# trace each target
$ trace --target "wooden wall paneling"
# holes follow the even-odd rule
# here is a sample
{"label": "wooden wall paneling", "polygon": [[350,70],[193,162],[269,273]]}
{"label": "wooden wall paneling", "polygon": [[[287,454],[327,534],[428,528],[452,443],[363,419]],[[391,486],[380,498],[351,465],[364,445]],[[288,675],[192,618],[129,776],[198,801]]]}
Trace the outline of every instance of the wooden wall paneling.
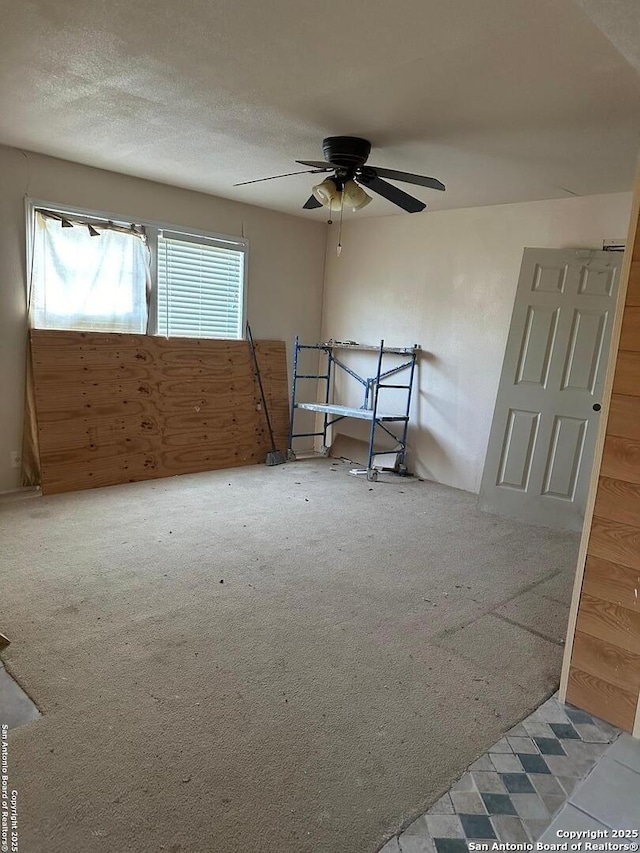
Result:
{"label": "wooden wall paneling", "polygon": [[577,630],[589,635],[600,639],[620,649],[640,655],[640,613],[624,608],[588,594],[583,590],[577,622]]}
{"label": "wooden wall paneling", "polygon": [[610,403],[609,415],[607,423],[607,435],[613,435],[632,439],[640,441],[640,398],[635,396],[613,394]]}
{"label": "wooden wall paneling", "polygon": [[640,351],[640,307],[636,306],[631,306],[627,304],[624,314],[620,340],[620,349],[635,352]]}
{"label": "wooden wall paneling", "polygon": [[632,306],[640,306],[640,259],[634,259],[631,263],[629,277],[629,281],[626,300],[626,304]]}
{"label": "wooden wall paneling", "polygon": [[[160,338],[147,336],[45,331],[37,330],[31,336],[35,380],[43,491],[50,493],[263,462],[269,442],[248,342]],[[285,344],[277,341],[257,341],[257,351],[278,445],[285,449],[288,435],[288,392]]]}
{"label": "wooden wall paneling", "polygon": [[640,483],[640,441],[610,435],[606,437],[601,468],[601,475],[608,478],[623,479],[629,482]]}
{"label": "wooden wall paneling", "polygon": [[640,610],[638,605],[640,594],[640,570],[618,564],[594,556],[589,554],[586,563],[582,590],[584,594],[624,607],[632,611]]}
{"label": "wooden wall paneling", "polygon": [[635,528],[640,528],[640,484],[618,479],[601,476],[599,480],[594,515],[599,518],[614,521],[618,521]]}
{"label": "wooden wall paneling", "polygon": [[603,681],[610,683],[632,695],[640,690],[640,655],[620,648],[601,639],[582,632],[579,629],[576,633],[572,665],[576,668]]}
{"label": "wooden wall paneling", "polygon": [[618,394],[634,396],[640,396],[640,351],[633,352],[620,350],[618,354],[614,379],[613,393]]}
{"label": "wooden wall paneling", "polygon": [[603,409],[571,607],[560,692],[560,697],[640,736],[640,334],[640,170],[637,175],[619,297],[612,336],[610,361],[602,397]]}
{"label": "wooden wall paneling", "polygon": [[633,727],[636,708],[637,695],[634,691],[621,688],[612,683],[585,672],[571,665],[568,678],[568,701],[596,716],[622,728],[627,731],[631,731]]}
{"label": "wooden wall paneling", "polygon": [[635,569],[640,569],[640,529],[618,521],[594,517],[591,528],[591,533],[588,554],[596,556]]}

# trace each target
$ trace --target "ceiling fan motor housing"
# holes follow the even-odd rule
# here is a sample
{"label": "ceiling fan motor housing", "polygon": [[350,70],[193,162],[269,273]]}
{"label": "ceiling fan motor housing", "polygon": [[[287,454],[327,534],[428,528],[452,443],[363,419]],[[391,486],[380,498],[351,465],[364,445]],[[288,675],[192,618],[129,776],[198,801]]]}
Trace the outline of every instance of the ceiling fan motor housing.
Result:
{"label": "ceiling fan motor housing", "polygon": [[352,173],[366,162],[371,149],[371,143],[367,140],[361,138],[348,136],[334,136],[323,139],[323,151],[326,161],[339,168]]}

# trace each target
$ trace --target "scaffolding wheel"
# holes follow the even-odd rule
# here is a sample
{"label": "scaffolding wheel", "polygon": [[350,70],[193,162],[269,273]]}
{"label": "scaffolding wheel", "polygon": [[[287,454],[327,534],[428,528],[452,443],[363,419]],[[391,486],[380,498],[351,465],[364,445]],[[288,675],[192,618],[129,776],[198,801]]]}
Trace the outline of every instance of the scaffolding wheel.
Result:
{"label": "scaffolding wheel", "polygon": [[408,472],[407,466],[403,464],[399,464],[397,468],[397,474],[401,476],[407,476]]}
{"label": "scaffolding wheel", "polygon": [[291,449],[286,450],[286,455],[287,461],[293,462],[291,461],[296,461],[296,456],[295,452]]}
{"label": "scaffolding wheel", "polygon": [[324,457],[329,457],[330,453],[330,448],[326,446],[322,446],[320,450],[320,454]]}
{"label": "scaffolding wheel", "polygon": [[377,481],[378,479],[378,470],[374,468],[371,468],[367,469],[367,480],[372,481]]}

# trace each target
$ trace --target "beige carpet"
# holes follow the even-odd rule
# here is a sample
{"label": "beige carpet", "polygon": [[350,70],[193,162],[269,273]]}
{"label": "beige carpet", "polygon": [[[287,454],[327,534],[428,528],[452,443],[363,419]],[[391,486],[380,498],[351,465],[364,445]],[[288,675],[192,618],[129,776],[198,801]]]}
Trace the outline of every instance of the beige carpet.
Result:
{"label": "beige carpet", "polygon": [[40,720],[11,732],[11,785],[20,791],[21,853],[158,853],[373,853],[390,834],[433,801],[469,763],[552,691],[559,679],[562,637],[577,546],[575,535],[532,528],[477,512],[472,494],[407,479],[375,484],[347,475],[348,466],[324,460],[213,473],[53,497],[1,503],[3,548],[2,625],[12,640],[4,662],[45,713]]}

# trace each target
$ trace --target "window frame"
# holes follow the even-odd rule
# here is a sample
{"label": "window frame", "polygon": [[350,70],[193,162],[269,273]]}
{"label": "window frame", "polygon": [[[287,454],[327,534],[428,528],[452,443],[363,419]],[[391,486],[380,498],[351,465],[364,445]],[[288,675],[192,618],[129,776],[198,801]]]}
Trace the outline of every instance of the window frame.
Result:
{"label": "window frame", "polygon": [[149,296],[147,329],[145,335],[164,337],[158,334],[158,235],[160,231],[169,232],[188,241],[190,237],[197,241],[210,241],[219,244],[229,244],[229,248],[243,253],[243,288],[240,327],[241,335],[237,338],[186,338],[190,340],[242,340],[247,318],[249,284],[248,273],[249,240],[245,237],[229,235],[166,222],[104,211],[32,198],[27,196],[25,202],[26,238],[25,242],[26,254],[25,298],[28,311],[31,288],[32,260],[34,248],[34,235],[35,211],[40,208],[71,217],[94,219],[99,222],[107,221],[127,226],[133,223],[145,228],[147,243],[150,254],[150,266],[151,288]]}

